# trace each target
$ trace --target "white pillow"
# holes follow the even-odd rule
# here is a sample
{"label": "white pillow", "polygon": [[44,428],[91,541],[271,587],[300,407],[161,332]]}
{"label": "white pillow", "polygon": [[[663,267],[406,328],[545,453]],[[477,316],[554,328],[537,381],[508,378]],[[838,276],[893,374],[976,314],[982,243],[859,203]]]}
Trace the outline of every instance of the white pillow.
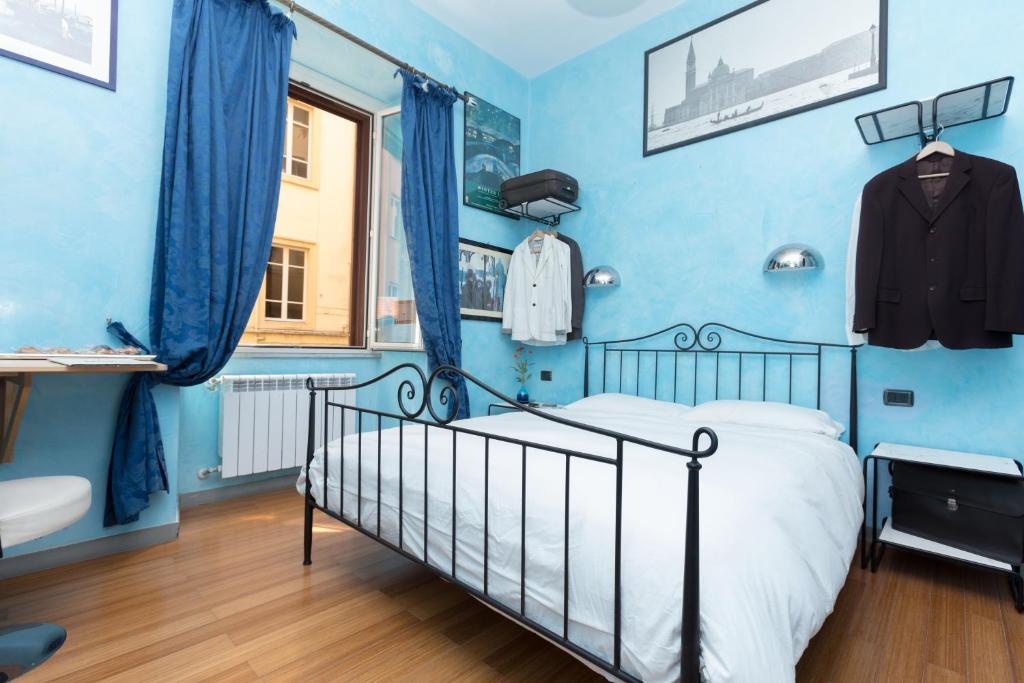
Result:
{"label": "white pillow", "polygon": [[824,411],[783,403],[740,400],[715,400],[691,408],[686,415],[687,421],[701,423],[722,423],[800,431],[822,434],[837,439],[845,430],[843,425],[835,421]]}
{"label": "white pillow", "polygon": [[636,414],[642,414],[656,418],[667,419],[678,419],[691,410],[689,406],[664,400],[658,400],[619,393],[601,393],[581,399],[567,405],[566,408],[575,409],[582,409],[605,412]]}

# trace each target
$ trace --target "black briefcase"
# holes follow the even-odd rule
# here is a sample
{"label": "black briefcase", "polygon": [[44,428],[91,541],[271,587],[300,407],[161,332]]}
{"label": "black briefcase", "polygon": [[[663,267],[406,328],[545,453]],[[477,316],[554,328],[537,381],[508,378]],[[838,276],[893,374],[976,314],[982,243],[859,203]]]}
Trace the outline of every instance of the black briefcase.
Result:
{"label": "black briefcase", "polygon": [[501,183],[500,189],[501,201],[501,208],[510,207],[543,200],[552,199],[571,204],[575,202],[579,193],[579,187],[576,179],[569,175],[555,170],[548,169],[508,179]]}
{"label": "black briefcase", "polygon": [[894,529],[1014,565],[1020,565],[1024,559],[1024,479],[1013,477],[903,462],[892,462],[892,525]]}

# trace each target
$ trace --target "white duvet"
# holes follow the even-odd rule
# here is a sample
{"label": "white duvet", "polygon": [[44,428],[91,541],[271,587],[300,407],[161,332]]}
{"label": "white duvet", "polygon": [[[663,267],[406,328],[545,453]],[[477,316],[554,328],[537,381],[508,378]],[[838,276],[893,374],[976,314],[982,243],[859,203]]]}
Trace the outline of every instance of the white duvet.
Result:
{"label": "white duvet", "polygon": [[[718,452],[703,461],[700,482],[701,639],[704,674],[709,681],[794,681],[796,661],[830,612],[846,577],[860,524],[863,487],[857,457],[847,445],[822,434],[711,423],[720,438]],[[624,450],[622,569],[622,667],[645,681],[674,681],[679,677],[685,507],[685,460],[677,456],[626,444]],[[612,660],[615,472],[612,466],[573,458],[570,479],[569,560],[569,639],[607,660]],[[527,449],[525,614],[558,634],[562,632],[565,455]],[[488,589],[491,596],[518,611],[520,605],[521,447],[490,440]],[[456,511],[456,574],[460,580],[483,590],[484,450],[482,437],[457,436]],[[429,563],[451,572],[452,468],[452,431],[428,427]],[[614,458],[614,441],[520,412],[455,422],[462,427]],[[377,421],[364,419],[364,433],[345,437],[344,516],[354,521],[357,516],[359,439],[362,453],[361,525],[377,531]],[[559,409],[559,416],[687,448],[698,424],[649,417],[629,408]],[[406,423],[403,436],[403,543],[406,550],[423,558],[424,426]],[[381,536],[398,543],[399,434],[386,424],[381,434]],[[329,443],[328,507],[338,512],[341,444],[337,439]],[[324,505],[322,448],[311,466],[312,489],[318,503]],[[305,491],[305,474],[301,474],[297,489]]]}

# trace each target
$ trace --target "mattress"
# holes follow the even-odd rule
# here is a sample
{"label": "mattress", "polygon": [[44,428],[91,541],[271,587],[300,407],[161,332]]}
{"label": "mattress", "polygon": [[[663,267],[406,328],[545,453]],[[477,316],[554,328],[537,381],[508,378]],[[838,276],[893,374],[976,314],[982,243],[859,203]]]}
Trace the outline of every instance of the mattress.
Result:
{"label": "mattress", "polygon": [[[704,677],[712,681],[793,681],[798,659],[831,610],[846,577],[861,521],[863,486],[858,459],[847,444],[817,433],[729,424],[711,425],[719,435],[719,450],[704,461],[701,476],[701,634]],[[366,416],[363,432],[328,440],[327,509],[339,513],[344,459],[344,517],[375,533],[379,525],[381,536],[398,544],[400,463],[403,548],[413,554],[427,561],[447,573],[451,573],[452,519],[455,510],[455,574],[458,579],[483,591],[485,438],[407,422],[402,430]],[[562,633],[566,457],[558,447],[614,458],[616,445],[612,439],[518,412],[453,422],[467,429],[549,445],[556,451],[526,448],[525,580],[520,574],[524,448],[492,439],[488,440],[488,595],[518,612],[522,601],[528,617],[557,633]],[[626,443],[623,450],[622,625],[622,667],[645,682],[679,680],[686,492],[686,458]],[[572,458],[569,479],[569,640],[608,661],[613,657],[615,468],[606,464]],[[609,401],[603,406],[558,409],[559,416],[667,444],[688,446],[698,424],[686,421],[685,413],[672,418]],[[310,468],[311,489],[319,505],[324,506],[323,449],[318,449]],[[305,492],[304,470],[296,487]]]}

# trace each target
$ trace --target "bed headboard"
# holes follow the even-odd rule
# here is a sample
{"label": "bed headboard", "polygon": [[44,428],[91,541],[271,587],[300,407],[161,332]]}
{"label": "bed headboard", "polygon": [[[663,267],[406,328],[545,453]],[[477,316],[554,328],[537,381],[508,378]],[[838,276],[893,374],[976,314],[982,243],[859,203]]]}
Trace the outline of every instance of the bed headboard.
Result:
{"label": "bed headboard", "polygon": [[584,397],[597,392],[627,393],[694,405],[705,400],[728,398],[803,404],[822,408],[822,386],[845,386],[845,372],[822,373],[824,353],[848,351],[849,355],[849,399],[848,432],[850,446],[857,451],[857,346],[827,342],[788,340],[749,332],[721,323],[710,322],[696,327],[688,323],[679,323],[645,335],[624,339],[596,341],[583,338],[585,351],[583,386]]}

